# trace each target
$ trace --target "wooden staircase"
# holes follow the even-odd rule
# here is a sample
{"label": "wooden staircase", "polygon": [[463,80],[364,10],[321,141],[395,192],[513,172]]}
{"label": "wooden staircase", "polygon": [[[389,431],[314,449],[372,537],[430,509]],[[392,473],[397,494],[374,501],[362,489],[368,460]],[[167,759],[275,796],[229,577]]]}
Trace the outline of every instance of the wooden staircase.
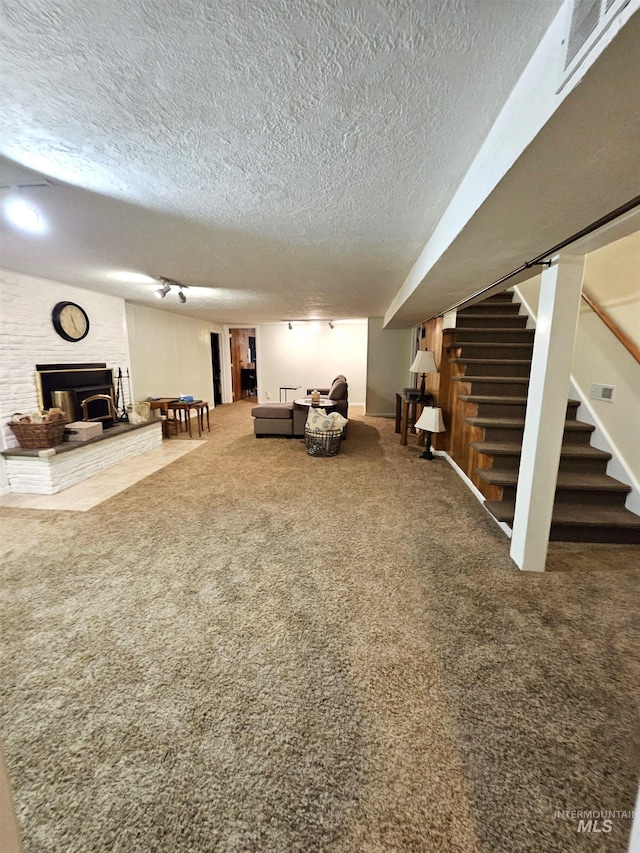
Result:
{"label": "wooden staircase", "polygon": [[[446,381],[449,392],[446,406],[458,436],[452,440],[452,456],[486,498],[485,506],[496,519],[511,526],[513,519],[533,345],[534,331],[526,328],[527,316],[519,313],[520,305],[513,302],[513,293],[505,292],[458,311],[456,331],[443,343],[449,364]],[[610,454],[591,447],[590,440],[594,427],[576,420],[578,401],[568,400],[567,410],[550,537],[554,541],[622,543],[640,543],[640,517],[625,508],[624,503],[630,487],[605,474]]]}

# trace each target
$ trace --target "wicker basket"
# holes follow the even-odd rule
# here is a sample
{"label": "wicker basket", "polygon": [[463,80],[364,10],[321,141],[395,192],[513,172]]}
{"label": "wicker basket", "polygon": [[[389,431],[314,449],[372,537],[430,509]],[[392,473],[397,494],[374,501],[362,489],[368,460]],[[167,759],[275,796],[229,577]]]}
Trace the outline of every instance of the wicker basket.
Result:
{"label": "wicker basket", "polygon": [[342,429],[322,431],[305,428],[305,441],[307,454],[311,456],[322,457],[331,457],[335,456],[339,453],[343,433]]}
{"label": "wicker basket", "polygon": [[18,441],[20,447],[27,449],[41,449],[54,447],[63,443],[64,430],[67,424],[67,420],[61,419],[47,423],[35,424],[31,423],[9,422],[9,426]]}

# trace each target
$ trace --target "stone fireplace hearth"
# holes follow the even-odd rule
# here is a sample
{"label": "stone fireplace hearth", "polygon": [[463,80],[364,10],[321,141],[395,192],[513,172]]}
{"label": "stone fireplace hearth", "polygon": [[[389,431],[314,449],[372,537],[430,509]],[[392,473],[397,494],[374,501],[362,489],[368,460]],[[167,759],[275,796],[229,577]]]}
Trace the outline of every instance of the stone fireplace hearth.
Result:
{"label": "stone fireplace hearth", "polygon": [[99,436],[83,442],[66,442],[54,448],[40,449],[13,448],[0,452],[5,463],[10,493],[52,495],[84,481],[104,470],[162,445],[162,430],[160,420],[153,420],[147,423],[137,424],[120,423]]}

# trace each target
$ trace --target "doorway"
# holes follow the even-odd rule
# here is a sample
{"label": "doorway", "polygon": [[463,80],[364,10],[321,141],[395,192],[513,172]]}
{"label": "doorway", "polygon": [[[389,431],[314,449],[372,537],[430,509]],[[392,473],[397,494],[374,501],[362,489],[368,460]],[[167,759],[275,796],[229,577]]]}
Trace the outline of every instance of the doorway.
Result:
{"label": "doorway", "polygon": [[257,395],[257,370],[256,337],[254,328],[233,328],[229,330],[231,357],[232,394],[234,402],[245,397],[251,397]]}
{"label": "doorway", "polygon": [[214,406],[222,405],[221,363],[220,340],[220,334],[216,333],[210,333],[211,345],[212,377],[213,375],[213,394]]}

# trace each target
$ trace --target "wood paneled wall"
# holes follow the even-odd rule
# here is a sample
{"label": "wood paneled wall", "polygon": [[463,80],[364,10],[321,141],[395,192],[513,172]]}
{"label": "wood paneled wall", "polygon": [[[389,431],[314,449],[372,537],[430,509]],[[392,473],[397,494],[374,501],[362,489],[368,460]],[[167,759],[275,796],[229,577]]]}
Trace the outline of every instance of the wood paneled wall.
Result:
{"label": "wood paneled wall", "polygon": [[427,376],[427,389],[436,396],[437,404],[442,410],[446,431],[433,437],[432,445],[434,449],[446,451],[481,493],[489,500],[501,500],[502,490],[481,480],[476,473],[476,469],[490,467],[491,458],[478,453],[470,446],[470,442],[483,440],[484,429],[466,423],[465,418],[477,416],[477,405],[459,399],[460,395],[470,394],[470,383],[462,381],[453,381],[453,377],[464,375],[464,365],[450,363],[449,359],[460,357],[461,350],[455,347],[455,329],[443,329],[443,319],[439,317],[425,322],[418,329],[420,348],[432,350],[440,373]]}
{"label": "wood paneled wall", "polygon": [[[435,396],[438,406],[443,409],[443,417],[446,409],[443,405],[443,397],[446,393],[446,377],[443,377],[442,371],[444,364],[448,365],[446,353],[443,349],[443,317],[437,317],[425,322],[418,327],[418,350],[431,350],[434,354],[436,366],[440,372],[433,374],[427,374],[426,381],[426,389]],[[447,443],[447,432],[437,434],[432,436],[432,447],[439,450],[448,450]],[[445,416],[445,425],[448,431],[449,426]]]}

